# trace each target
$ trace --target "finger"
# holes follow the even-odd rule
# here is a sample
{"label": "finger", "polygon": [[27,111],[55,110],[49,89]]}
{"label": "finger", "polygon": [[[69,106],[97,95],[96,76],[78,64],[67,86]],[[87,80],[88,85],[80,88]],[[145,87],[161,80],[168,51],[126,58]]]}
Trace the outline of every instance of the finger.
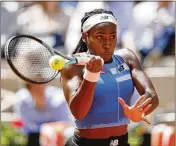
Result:
{"label": "finger", "polygon": [[100,57],[98,57],[98,62],[101,69],[102,71],[103,68],[104,60]]}
{"label": "finger", "polygon": [[123,108],[123,109],[127,109],[128,107],[128,106],[123,99],[119,97],[118,100],[121,105]]}
{"label": "finger", "polygon": [[103,70],[104,61],[102,57],[101,60],[101,70]]}
{"label": "finger", "polygon": [[142,95],[142,97],[141,95],[137,101],[136,100],[135,107],[139,106],[140,102],[145,98],[145,95]]}
{"label": "finger", "polygon": [[149,104],[148,106],[143,109],[144,113],[151,109],[152,108],[152,104]]}
{"label": "finger", "polygon": [[148,124],[151,124],[151,122],[147,119],[143,117],[142,116],[142,120]]}
{"label": "finger", "polygon": [[101,64],[104,65],[104,61],[103,58],[100,57],[101,61]]}
{"label": "finger", "polygon": [[95,56],[95,59],[93,63],[94,69],[94,71],[98,72],[98,71],[102,70],[102,66],[101,59],[99,56]]}
{"label": "finger", "polygon": [[91,58],[87,64],[88,66],[92,66],[93,61],[93,57],[92,60]]}
{"label": "finger", "polygon": [[89,71],[92,71],[93,67],[93,65],[92,64],[94,59],[92,59],[94,58],[90,59],[86,66]]}
{"label": "finger", "polygon": [[141,109],[142,108],[143,109],[150,104],[150,103],[152,99],[153,98],[149,98],[146,100],[139,106],[137,107]]}

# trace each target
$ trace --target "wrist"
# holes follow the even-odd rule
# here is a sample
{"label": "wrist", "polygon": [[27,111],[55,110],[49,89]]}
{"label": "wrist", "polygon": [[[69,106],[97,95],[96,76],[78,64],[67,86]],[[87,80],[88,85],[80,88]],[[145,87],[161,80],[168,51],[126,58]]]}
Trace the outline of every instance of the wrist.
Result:
{"label": "wrist", "polygon": [[97,82],[98,81],[100,76],[100,72],[96,72],[96,73],[91,72],[85,68],[85,71],[83,77],[84,79],[90,82]]}

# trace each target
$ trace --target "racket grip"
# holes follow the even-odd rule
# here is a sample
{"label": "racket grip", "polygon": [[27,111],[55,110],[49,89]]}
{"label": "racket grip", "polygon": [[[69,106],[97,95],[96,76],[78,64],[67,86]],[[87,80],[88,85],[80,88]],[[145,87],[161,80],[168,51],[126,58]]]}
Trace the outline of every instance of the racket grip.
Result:
{"label": "racket grip", "polygon": [[87,57],[76,57],[77,63],[77,65],[86,65],[89,61],[91,58]]}

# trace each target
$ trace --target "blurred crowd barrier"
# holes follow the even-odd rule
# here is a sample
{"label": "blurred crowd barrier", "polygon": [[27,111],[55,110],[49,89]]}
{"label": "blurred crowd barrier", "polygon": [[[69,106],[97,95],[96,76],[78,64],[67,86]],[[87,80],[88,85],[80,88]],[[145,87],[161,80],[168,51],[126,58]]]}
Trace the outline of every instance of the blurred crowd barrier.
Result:
{"label": "blurred crowd barrier", "polygon": [[40,142],[41,146],[63,146],[68,139],[69,138],[72,136],[73,136],[74,130],[74,126],[67,123],[59,122],[54,122],[52,123],[47,123],[42,125],[41,127]]}
{"label": "blurred crowd barrier", "polygon": [[167,124],[158,124],[160,125],[156,125],[152,130],[152,133],[151,146],[174,146],[175,144],[175,127],[166,125]]}

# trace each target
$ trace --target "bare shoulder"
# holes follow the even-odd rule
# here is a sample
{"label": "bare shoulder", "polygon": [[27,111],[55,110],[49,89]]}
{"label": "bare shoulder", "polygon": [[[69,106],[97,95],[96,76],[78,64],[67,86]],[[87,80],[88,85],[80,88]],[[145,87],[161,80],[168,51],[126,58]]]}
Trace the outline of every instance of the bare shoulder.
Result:
{"label": "bare shoulder", "polygon": [[135,59],[136,56],[134,52],[131,50],[127,48],[123,48],[123,49],[116,50],[115,53],[116,54],[122,58],[127,61],[128,60]]}
{"label": "bare shoulder", "polygon": [[119,56],[130,66],[137,66],[135,65],[139,66],[140,64],[138,59],[136,55],[131,49],[125,48],[124,49],[120,49],[115,51],[115,54]]}

